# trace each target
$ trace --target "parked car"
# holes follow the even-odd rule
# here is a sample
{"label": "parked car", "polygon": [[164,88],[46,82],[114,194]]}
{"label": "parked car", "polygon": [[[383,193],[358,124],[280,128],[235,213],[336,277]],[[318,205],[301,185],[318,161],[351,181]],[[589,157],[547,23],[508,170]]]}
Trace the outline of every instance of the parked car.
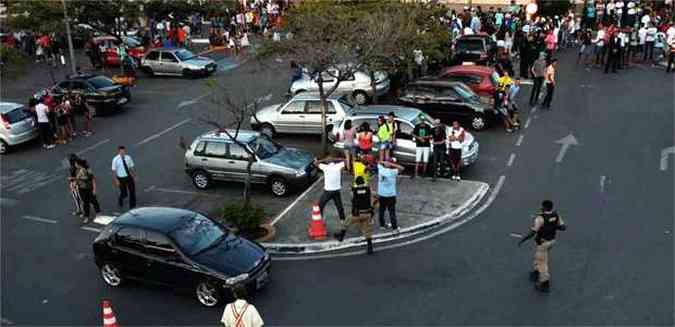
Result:
{"label": "parked car", "polygon": [[452,48],[453,53],[451,62],[455,65],[460,65],[466,63],[472,63],[480,65],[485,65],[494,62],[497,50],[497,43],[488,34],[475,34],[471,35],[465,35],[458,38]]}
{"label": "parked car", "polygon": [[[255,117],[251,117],[251,122],[252,129],[262,131],[260,132],[271,137],[277,133],[308,134],[322,134],[321,125],[321,102],[318,93],[305,92],[297,95],[285,103],[271,105],[263,108],[256,113]],[[333,123],[342,119],[347,111],[351,110],[352,106],[345,95],[334,94],[327,99],[328,107],[326,122],[328,131],[332,130]]]}
{"label": "parked car", "polygon": [[109,36],[103,36],[93,37],[90,41],[101,49],[102,59],[105,66],[119,66],[121,62],[117,50],[122,42],[127,47],[127,54],[132,57],[137,65],[139,64],[146,50],[138,39],[131,37],[121,36],[122,41],[120,41],[117,37]]}
{"label": "parked car", "polygon": [[151,50],[145,55],[141,61],[141,68],[151,75],[168,75],[181,76],[189,78],[199,76],[207,76],[215,72],[217,68],[216,62],[212,59],[205,57],[195,55],[191,52],[185,49],[179,48],[156,48]]}
{"label": "parked car", "polygon": [[495,97],[499,76],[493,67],[475,65],[459,65],[446,68],[437,77],[452,81],[458,81],[464,83],[480,96],[482,102],[494,106]]}
{"label": "parked car", "polygon": [[[400,162],[404,164],[415,164],[416,145],[413,139],[412,134],[415,125],[422,119],[432,125],[434,118],[418,109],[407,107],[387,105],[374,105],[372,106],[360,107],[359,110],[350,111],[344,120],[335,125],[332,133],[335,140],[334,147],[340,150],[344,149],[343,137],[344,133],[344,122],[351,119],[353,127],[358,128],[362,123],[367,122],[374,129],[377,125],[377,120],[378,116],[386,116],[389,112],[393,112],[396,116],[398,131],[396,135],[396,146],[394,150],[394,157]],[[465,137],[463,144],[462,159],[462,166],[469,166],[475,162],[478,158],[479,152],[479,144],[475,139],[473,135],[467,131]],[[374,140],[373,152],[377,152],[378,144],[377,136],[375,134]],[[446,124],[447,134],[451,129]]]}
{"label": "parked car", "polygon": [[496,115],[492,108],[487,105],[480,102],[479,96],[463,83],[459,82],[452,82],[443,80],[426,79],[413,82],[406,86],[397,100],[398,104],[419,109],[442,121],[443,123],[450,124],[453,120],[457,120],[465,124],[469,124],[474,130],[482,130],[495,121]]}
{"label": "parked car", "polygon": [[33,116],[22,104],[7,102],[0,102],[0,154],[4,154],[8,152],[12,146],[27,142],[38,137],[38,131],[36,122]]}
{"label": "parked car", "polygon": [[121,286],[128,278],[167,286],[174,290],[189,292],[196,295],[198,301],[204,306],[211,307],[224,303],[230,296],[231,287],[240,285],[250,291],[258,291],[269,281],[271,263],[270,258],[263,247],[258,244],[236,236],[219,223],[202,214],[182,209],[159,207],[146,207],[134,209],[116,218],[102,230],[93,243],[94,258],[103,280],[108,286],[115,287]]}
{"label": "parked car", "polygon": [[[315,157],[312,153],[292,148],[288,148],[257,132],[240,130],[235,142],[225,133],[216,131],[207,133],[197,138],[185,152],[185,171],[191,178],[195,186],[199,189],[207,189],[214,181],[226,181],[243,182],[247,176],[247,166],[249,162],[249,155],[247,149],[255,154],[253,159],[251,183],[267,185],[275,196],[286,196],[292,189],[305,186],[312,182],[317,176],[317,170],[313,163]],[[233,130],[230,135],[235,135]]]}
{"label": "parked car", "polygon": [[69,75],[66,80],[59,82],[50,88],[39,92],[34,95],[35,98],[40,98],[48,92],[58,103],[65,94],[73,93],[82,95],[84,101],[95,109],[95,115],[100,115],[115,112],[119,110],[131,100],[131,92],[129,86],[120,85],[116,84],[113,80],[103,75],[83,74]]}
{"label": "parked car", "polygon": [[[348,79],[339,83],[335,93],[351,95],[354,99],[354,103],[361,105],[366,104],[374,94],[371,85],[371,78],[367,72],[358,71]],[[291,86],[290,93],[296,95],[303,92],[318,92],[319,90],[316,79],[304,73],[303,78],[294,82]],[[385,94],[389,91],[390,83],[388,75],[383,72],[375,72],[374,75],[376,82],[376,88],[375,92],[378,96]],[[329,72],[323,74],[323,85],[324,89],[332,88],[337,82],[335,76],[338,76],[338,70],[334,69]]]}

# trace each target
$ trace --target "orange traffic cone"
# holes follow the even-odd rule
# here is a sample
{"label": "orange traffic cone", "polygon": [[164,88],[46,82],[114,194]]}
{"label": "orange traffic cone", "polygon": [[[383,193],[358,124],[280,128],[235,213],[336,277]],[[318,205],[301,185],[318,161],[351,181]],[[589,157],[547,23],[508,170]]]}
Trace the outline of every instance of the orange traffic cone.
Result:
{"label": "orange traffic cone", "polygon": [[119,327],[116,321],[116,319],[112,309],[110,301],[106,300],[103,300],[103,327]]}
{"label": "orange traffic cone", "polygon": [[308,233],[309,237],[314,240],[322,240],[326,238],[327,234],[326,226],[323,219],[322,219],[319,206],[315,204],[312,211],[312,219],[309,226]]}

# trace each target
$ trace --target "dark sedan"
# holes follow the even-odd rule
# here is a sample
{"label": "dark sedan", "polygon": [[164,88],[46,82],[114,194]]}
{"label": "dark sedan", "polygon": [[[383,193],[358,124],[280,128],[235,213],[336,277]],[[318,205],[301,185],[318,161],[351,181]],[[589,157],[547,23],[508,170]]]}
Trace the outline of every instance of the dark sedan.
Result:
{"label": "dark sedan", "polygon": [[464,84],[460,82],[450,82],[446,80],[425,79],[412,82],[403,90],[402,95],[397,99],[400,105],[417,108],[434,117],[439,119],[443,122],[449,124],[454,120],[469,124],[476,130],[481,130],[485,128],[494,121],[494,111],[487,105],[480,102],[480,98],[468,87]]}
{"label": "dark sedan", "polygon": [[[66,94],[78,94],[82,96],[85,102],[95,109],[95,114],[98,115],[115,112],[131,100],[131,93],[128,86],[118,85],[111,79],[102,75],[82,74],[70,75],[67,79],[56,84],[46,91],[50,94],[58,101]],[[35,97],[39,97],[44,94],[37,93]]]}
{"label": "dark sedan", "polygon": [[250,291],[260,290],[268,281],[270,270],[270,257],[262,246],[234,235],[226,228],[213,220],[201,214],[181,209],[157,207],[147,207],[132,210],[118,217],[106,227],[94,241],[93,248],[96,264],[99,268],[103,282],[112,287],[121,286],[126,279],[133,279],[166,286],[176,290],[194,294],[199,302],[205,306],[212,307],[220,304],[229,297],[231,288],[239,284]]}

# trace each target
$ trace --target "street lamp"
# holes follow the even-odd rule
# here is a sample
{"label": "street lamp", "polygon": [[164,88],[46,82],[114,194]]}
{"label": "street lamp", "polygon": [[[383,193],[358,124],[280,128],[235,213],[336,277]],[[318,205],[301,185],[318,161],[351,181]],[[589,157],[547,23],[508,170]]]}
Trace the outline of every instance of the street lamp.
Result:
{"label": "street lamp", "polygon": [[73,45],[70,26],[70,21],[67,12],[66,2],[65,0],[61,0],[63,8],[64,14],[64,18],[66,27],[67,39],[68,43],[72,74],[75,75],[77,72],[75,58]]}

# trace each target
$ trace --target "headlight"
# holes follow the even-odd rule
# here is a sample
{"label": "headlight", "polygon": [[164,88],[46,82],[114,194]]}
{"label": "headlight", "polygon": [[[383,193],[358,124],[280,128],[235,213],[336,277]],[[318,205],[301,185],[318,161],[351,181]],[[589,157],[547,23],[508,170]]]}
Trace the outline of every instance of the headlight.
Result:
{"label": "headlight", "polygon": [[237,276],[229,278],[228,277],[225,281],[227,285],[233,285],[240,282],[245,280],[249,277],[248,273],[244,273]]}
{"label": "headlight", "polygon": [[296,170],[295,175],[297,177],[301,177],[305,175],[307,173],[303,170]]}

